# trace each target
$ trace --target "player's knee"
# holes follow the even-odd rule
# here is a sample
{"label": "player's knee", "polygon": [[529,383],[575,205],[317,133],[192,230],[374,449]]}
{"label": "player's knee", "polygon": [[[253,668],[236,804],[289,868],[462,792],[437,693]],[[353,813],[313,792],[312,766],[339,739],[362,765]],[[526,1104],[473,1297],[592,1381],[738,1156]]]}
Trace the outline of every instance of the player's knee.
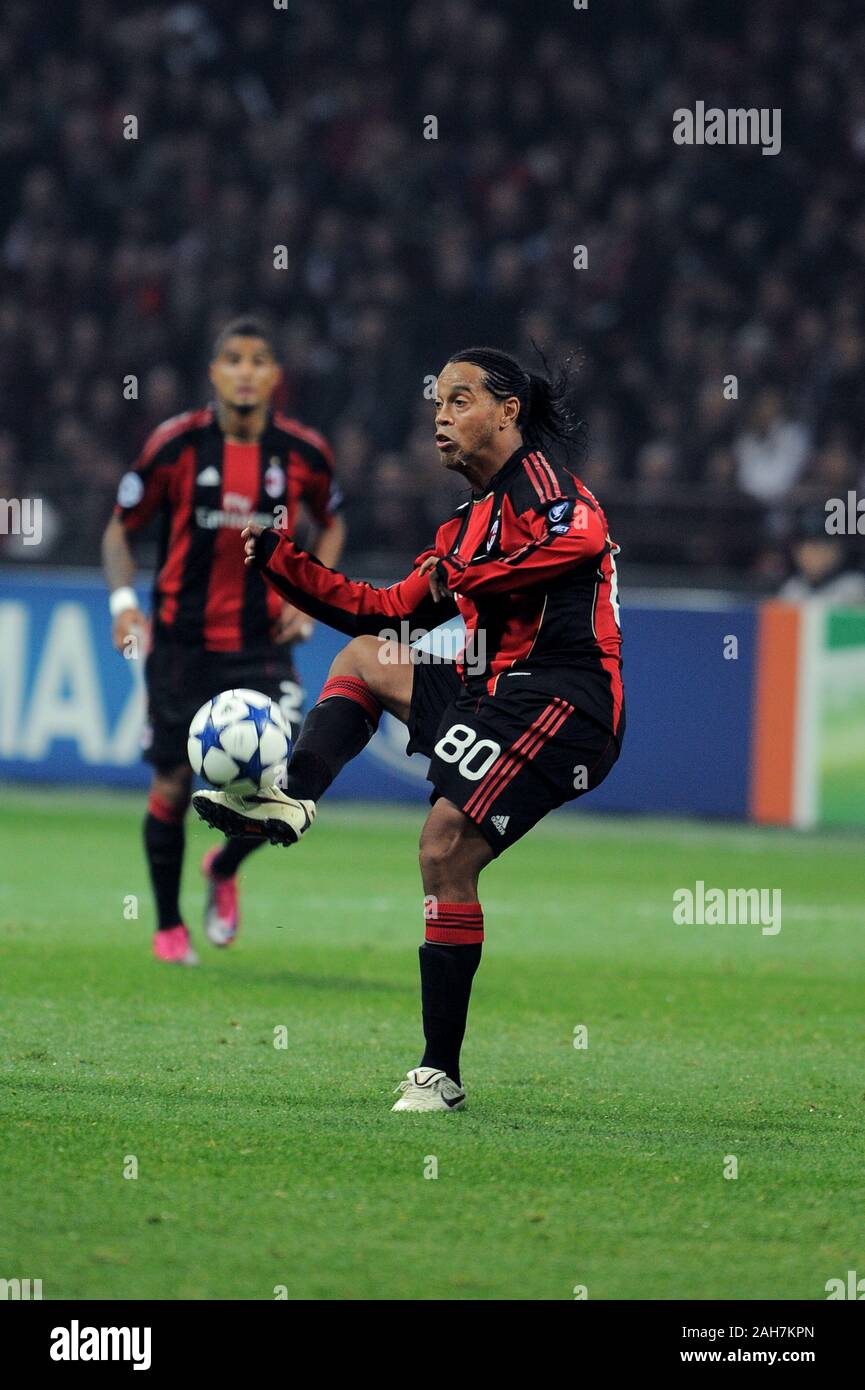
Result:
{"label": "player's knee", "polygon": [[348,677],[361,680],[385,708],[405,722],[409,714],[412,684],[412,667],[410,662],[402,659],[403,648],[397,647],[398,659],[394,659],[392,644],[371,635],[364,635],[351,640],[335,658],[330,669],[330,677]]}
{"label": "player's knee", "polygon": [[447,841],[444,836],[438,833],[423,834],[419,848],[419,864],[425,883],[431,878],[437,875],[447,861]]}
{"label": "player's knee", "polygon": [[370,677],[381,667],[378,658],[381,644],[377,638],[371,635],[364,635],[353,638],[337,655],[332,662],[329,676],[350,676],[362,679],[371,685]]}
{"label": "player's knee", "polygon": [[441,892],[447,883],[465,885],[474,882],[482,864],[475,838],[469,832],[469,824],[464,814],[454,807],[448,807],[439,802],[425,824],[420,841],[419,860],[424,883],[433,891]]}

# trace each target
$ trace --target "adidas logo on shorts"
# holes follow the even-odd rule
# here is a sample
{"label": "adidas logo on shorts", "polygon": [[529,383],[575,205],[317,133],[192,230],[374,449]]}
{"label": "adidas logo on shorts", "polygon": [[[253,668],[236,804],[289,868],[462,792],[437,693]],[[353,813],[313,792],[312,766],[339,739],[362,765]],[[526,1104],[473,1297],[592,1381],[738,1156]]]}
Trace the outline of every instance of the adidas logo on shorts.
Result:
{"label": "adidas logo on shorts", "polygon": [[505,834],[509,819],[509,815],[495,815],[491,817],[491,821],[494,827],[498,830],[501,835]]}

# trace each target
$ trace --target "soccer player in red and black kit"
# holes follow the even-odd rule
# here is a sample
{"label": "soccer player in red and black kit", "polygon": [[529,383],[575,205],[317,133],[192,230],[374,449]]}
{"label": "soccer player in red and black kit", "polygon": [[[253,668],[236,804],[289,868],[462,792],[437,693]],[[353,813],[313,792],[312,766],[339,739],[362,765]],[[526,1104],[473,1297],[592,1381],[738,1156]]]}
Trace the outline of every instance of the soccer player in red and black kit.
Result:
{"label": "soccer player in red and black kit", "polygon": [[[394,1110],[452,1110],[465,1105],[459,1062],[472,983],[480,958],[484,926],[477,888],[480,871],[553,809],[600,784],[618,758],[625,727],[614,545],[599,502],[562,460],[577,427],[570,412],[566,371],[553,383],[524,369],[504,352],[482,347],[455,354],[437,377],[436,444],[446,467],[466,477],[473,494],[440,529],[411,576],[383,590],[347,579],[303,552],[286,536],[253,524],[245,533],[247,563],[296,606],[353,637],[337,656],[290,760],[286,786],[244,800],[226,793],[196,792],[193,805],[205,820],[230,835],[256,833],[279,844],[294,844],[311,825],[319,799],[343,766],[369,742],[384,708],[409,726],[409,750],[429,754],[433,804],[419,842],[426,924],[420,962],[425,1054],[403,1083]],[[459,662],[436,661],[405,644],[421,629],[431,630],[458,610],[466,622],[467,646]],[[403,644],[396,640],[394,628],[403,624]]]}
{"label": "soccer player in red and black kit", "polygon": [[[187,755],[188,728],[194,713],[210,698],[231,687],[259,690],[277,701],[296,732],[302,697],[292,657],[292,643],[310,635],[311,621],[264,582],[260,573],[245,566],[239,533],[251,520],[291,534],[302,502],[319,530],[316,553],[324,564],[336,564],[345,538],[329,447],[319,434],[270,409],[280,374],[269,330],[255,318],[239,318],[225,327],[214,346],[210,370],[215,403],[166,421],[150,436],[133,468],[121,480],[115,514],[104,533],[103,554],[117,649],[124,649],[131,635],[146,627],[133,586],[135,565],[128,538],[157,515],[163,527],[153,606],[152,641],[145,669],[150,720],[145,756],[155,767],[144,835],[158,918],[153,950],[158,959],[185,964],[197,963],[178,902],[192,777]],[[236,937],[239,919],[236,875],[240,864],[261,841],[236,839],[206,855],[202,867],[209,890],[204,929],[213,945],[226,946]]]}

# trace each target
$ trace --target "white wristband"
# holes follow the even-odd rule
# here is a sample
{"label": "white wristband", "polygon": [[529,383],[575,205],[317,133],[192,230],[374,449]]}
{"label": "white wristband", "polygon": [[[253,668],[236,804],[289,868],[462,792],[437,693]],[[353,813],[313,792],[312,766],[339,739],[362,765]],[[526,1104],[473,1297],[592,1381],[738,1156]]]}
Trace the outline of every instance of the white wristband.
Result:
{"label": "white wristband", "polygon": [[115,618],[120,614],[131,609],[137,609],[139,605],[137,594],[132,587],[127,586],[116,589],[110,594],[109,605],[111,616]]}

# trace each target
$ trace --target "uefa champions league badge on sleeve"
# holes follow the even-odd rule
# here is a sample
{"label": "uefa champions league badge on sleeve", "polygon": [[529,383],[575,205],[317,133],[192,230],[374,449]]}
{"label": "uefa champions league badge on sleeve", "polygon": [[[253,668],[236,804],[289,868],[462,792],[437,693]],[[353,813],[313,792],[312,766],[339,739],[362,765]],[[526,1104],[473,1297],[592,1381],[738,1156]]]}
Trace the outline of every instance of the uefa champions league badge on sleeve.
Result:
{"label": "uefa champions league badge on sleeve", "polygon": [[550,531],[559,534],[566,534],[570,528],[570,521],[574,506],[572,499],[563,499],[552,504],[547,510],[547,518]]}

